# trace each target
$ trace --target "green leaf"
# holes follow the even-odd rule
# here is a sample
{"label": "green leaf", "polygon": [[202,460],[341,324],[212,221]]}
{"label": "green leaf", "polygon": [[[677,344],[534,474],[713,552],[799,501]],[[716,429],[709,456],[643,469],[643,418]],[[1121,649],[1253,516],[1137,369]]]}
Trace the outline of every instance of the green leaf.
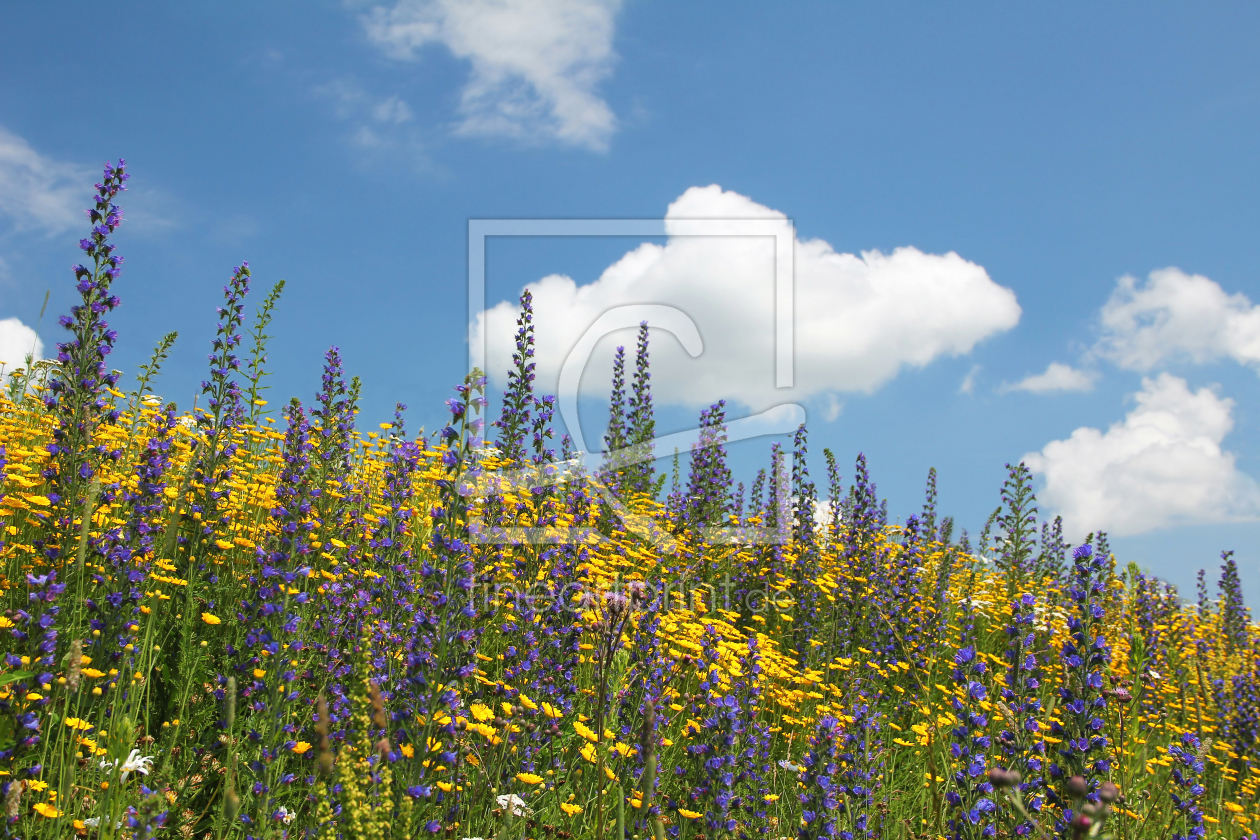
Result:
{"label": "green leaf", "polygon": [[20,671],[16,671],[0,677],[0,687],[11,683],[32,678],[34,674],[30,672]]}

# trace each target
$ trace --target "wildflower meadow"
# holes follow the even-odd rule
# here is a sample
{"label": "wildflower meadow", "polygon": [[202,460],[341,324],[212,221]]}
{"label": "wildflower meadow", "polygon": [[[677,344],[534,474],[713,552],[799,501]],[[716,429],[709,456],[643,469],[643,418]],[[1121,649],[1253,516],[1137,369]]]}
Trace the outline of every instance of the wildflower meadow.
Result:
{"label": "wildflower meadow", "polygon": [[735,480],[724,453],[726,405],[705,410],[698,445],[658,471],[651,387],[649,323],[614,362],[605,464],[589,473],[552,428],[555,399],[534,392],[532,300],[522,296],[514,363],[500,409],[488,423],[485,377],[475,371],[452,391],[449,424],[432,436],[412,429],[401,403],[392,421],[364,428],[358,418],[359,384],[328,349],[320,393],[278,404],[265,398],[267,328],[283,284],[259,294],[247,263],[229,271],[196,411],[181,413],[160,397],[160,368],[176,336],[165,337],[134,381],[109,366],[122,260],[112,243],[127,177],[123,162],[105,167],[74,279],[82,301],[65,316],[55,359],[10,366],[0,408],[0,654],[0,798],[5,836],[25,838],[678,838],[1251,838],[1260,812],[1260,644],[1229,552],[1190,597],[1113,556],[1103,533],[1069,546],[1059,521],[1040,520],[1028,469],[1013,464],[984,531],[970,536],[937,510],[934,471],[921,509],[892,521],[861,455],[850,469],[828,451],[809,453],[805,426],[746,485]]}

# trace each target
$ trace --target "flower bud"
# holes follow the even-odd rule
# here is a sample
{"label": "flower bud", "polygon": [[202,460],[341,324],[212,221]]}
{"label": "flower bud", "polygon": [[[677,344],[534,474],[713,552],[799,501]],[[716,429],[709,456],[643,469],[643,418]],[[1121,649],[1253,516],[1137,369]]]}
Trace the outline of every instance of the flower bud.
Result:
{"label": "flower bud", "polygon": [[990,769],[988,773],[989,782],[996,788],[1001,789],[1013,786],[1012,782],[1006,770],[996,767]]}

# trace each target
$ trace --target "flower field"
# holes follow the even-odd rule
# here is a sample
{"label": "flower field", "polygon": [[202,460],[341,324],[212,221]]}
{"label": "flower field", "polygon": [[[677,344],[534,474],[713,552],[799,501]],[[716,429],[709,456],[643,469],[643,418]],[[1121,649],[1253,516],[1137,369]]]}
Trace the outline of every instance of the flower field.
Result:
{"label": "flower field", "polygon": [[515,362],[497,421],[485,425],[485,381],[477,372],[454,391],[448,426],[432,437],[408,429],[403,405],[389,424],[358,426],[358,386],[329,349],[320,393],[272,413],[265,394],[266,328],[282,286],[246,313],[252,273],[242,264],[226,285],[198,409],[183,414],[154,394],[173,335],[164,339],[131,388],[108,364],[121,263],[112,244],[126,172],[107,166],[74,278],[83,301],[60,321],[67,331],[57,359],[11,370],[0,406],[0,602],[0,787],[6,836],[26,838],[705,838],[1251,837],[1260,813],[1260,637],[1245,606],[1232,558],[1191,599],[1112,555],[1102,534],[1075,548],[1063,542],[1060,523],[1039,521],[1028,470],[1014,465],[984,532],[970,537],[936,512],[934,472],[922,508],[894,524],[860,456],[847,483],[830,451],[812,465],[803,426],[745,490],[725,463],[723,404],[703,413],[701,443],[663,475],[654,469],[648,328],[642,327],[630,374],[620,351],[613,373],[607,464],[588,475],[550,430],[554,399],[534,394],[531,299],[523,296]]}

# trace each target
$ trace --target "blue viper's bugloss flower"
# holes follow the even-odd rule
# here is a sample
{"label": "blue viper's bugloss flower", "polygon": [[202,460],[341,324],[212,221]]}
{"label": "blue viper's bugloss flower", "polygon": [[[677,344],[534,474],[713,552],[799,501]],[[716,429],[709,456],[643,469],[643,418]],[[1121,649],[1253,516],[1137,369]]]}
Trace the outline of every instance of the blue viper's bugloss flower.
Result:
{"label": "blue viper's bugloss flower", "polygon": [[798,833],[799,840],[818,840],[837,836],[837,812],[842,805],[836,777],[839,772],[839,756],[842,726],[838,719],[826,714],[818,720],[810,744],[810,748],[802,760],[804,771],[801,777],[802,791],[799,795],[803,807],[802,816],[802,825]]}
{"label": "blue viper's bugloss flower", "polygon": [[[1043,783],[1045,743],[1039,718],[1042,707],[1037,695],[1041,687],[1041,674],[1035,651],[1036,643],[1034,628],[1036,599],[1030,594],[1024,593],[1011,606],[1011,618],[1006,627],[1007,645],[1005,652],[1006,668],[1005,683],[1000,692],[1002,702],[1006,704],[1005,724],[998,737],[999,756],[998,763],[1003,769],[1020,773],[1022,778],[1019,788],[1026,808],[1033,813],[1040,811],[1044,800],[1041,790]],[[1010,819],[1017,834],[1024,835],[1034,830],[1032,824],[1011,811],[1005,815]]]}
{"label": "blue viper's bugloss flower", "polygon": [[997,809],[993,799],[993,787],[987,778],[988,764],[987,752],[991,746],[991,740],[987,733],[989,721],[983,705],[988,703],[988,691],[985,684],[988,667],[977,654],[969,600],[964,604],[962,643],[954,655],[952,675],[957,690],[951,701],[956,724],[950,729],[950,756],[959,767],[952,775],[946,798],[951,807],[949,822],[950,835],[953,840],[995,836],[994,816]]}
{"label": "blue viper's bugloss flower", "polygon": [[1172,840],[1195,840],[1206,836],[1202,811],[1199,802],[1206,791],[1200,781],[1205,769],[1202,746],[1196,734],[1187,732],[1181,736],[1181,744],[1170,745],[1167,749],[1169,758],[1173,761],[1171,775],[1174,786],[1169,795],[1175,807]]}
{"label": "blue viper's bugloss flower", "polygon": [[699,440],[692,446],[688,484],[683,515],[690,526],[698,528],[727,524],[726,516],[732,511],[732,477],[727,461],[726,445],[725,401],[722,400],[701,412]]}
{"label": "blue viper's bugloss flower", "polygon": [[497,446],[502,457],[508,461],[523,465],[526,457],[524,438],[531,424],[530,412],[534,402],[533,391],[535,378],[533,309],[531,292],[526,288],[520,297],[521,313],[517,322],[518,326],[513,357],[514,368],[508,373],[508,385],[504,393],[502,410],[494,425],[499,431]]}
{"label": "blue viper's bugloss flower", "polygon": [[[1060,660],[1067,674],[1066,684],[1059,690],[1059,716],[1064,723],[1051,722],[1051,732],[1062,741],[1057,752],[1058,759],[1050,765],[1050,776],[1062,782],[1076,775],[1087,779],[1090,799],[1096,799],[1096,789],[1111,768],[1104,718],[1107,701],[1102,689],[1102,673],[1110,663],[1111,649],[1103,633],[1103,605],[1108,577],[1107,558],[1088,545],[1082,545],[1073,552],[1073,568],[1067,593],[1073,609],[1067,621],[1069,637],[1062,642]],[[1071,809],[1065,805],[1061,822],[1065,825],[1072,817]],[[1050,788],[1049,795],[1061,803],[1067,800]]]}

